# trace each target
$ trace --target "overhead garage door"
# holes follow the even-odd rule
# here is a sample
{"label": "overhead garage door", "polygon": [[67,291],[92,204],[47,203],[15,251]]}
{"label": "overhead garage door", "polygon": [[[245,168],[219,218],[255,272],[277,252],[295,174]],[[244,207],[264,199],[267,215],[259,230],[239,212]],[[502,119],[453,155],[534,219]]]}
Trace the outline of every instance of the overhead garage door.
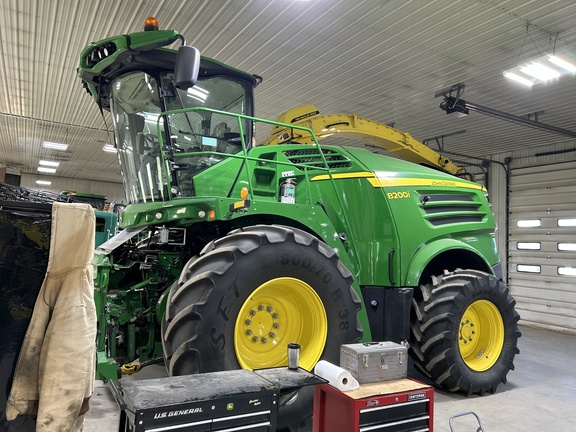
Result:
{"label": "overhead garage door", "polygon": [[576,162],[517,169],[511,170],[510,189],[509,260],[509,283],[511,291],[517,302],[517,309],[523,320],[536,323],[556,326],[573,330],[576,329]]}

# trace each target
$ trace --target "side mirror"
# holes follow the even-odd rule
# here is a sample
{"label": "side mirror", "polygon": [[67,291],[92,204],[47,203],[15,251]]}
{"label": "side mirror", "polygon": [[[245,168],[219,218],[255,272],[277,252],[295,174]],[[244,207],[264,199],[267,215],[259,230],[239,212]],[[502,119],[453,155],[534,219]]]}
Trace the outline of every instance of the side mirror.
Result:
{"label": "side mirror", "polygon": [[178,48],[174,71],[174,84],[177,88],[186,89],[195,85],[198,77],[200,66],[200,53],[197,48],[184,45]]}

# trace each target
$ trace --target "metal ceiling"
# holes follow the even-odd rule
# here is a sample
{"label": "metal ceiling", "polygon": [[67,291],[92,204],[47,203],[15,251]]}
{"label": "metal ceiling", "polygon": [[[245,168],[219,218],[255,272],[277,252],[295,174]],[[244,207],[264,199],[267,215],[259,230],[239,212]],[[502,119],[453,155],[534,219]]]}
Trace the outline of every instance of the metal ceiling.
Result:
{"label": "metal ceiling", "polygon": [[[113,35],[141,30],[146,16],[156,16],[162,28],[177,29],[204,55],[265,78],[256,91],[256,116],[271,119],[292,107],[313,102],[324,113],[356,113],[364,117],[390,124],[420,140],[445,135],[444,150],[478,157],[543,144],[565,143],[575,147],[574,139],[521,126],[476,113],[464,118],[453,118],[438,108],[441,101],[434,94],[457,83],[465,83],[465,100],[517,115],[540,112],[538,121],[576,131],[576,77],[563,77],[556,82],[528,89],[505,79],[501,71],[556,49],[576,52],[576,3],[572,0],[306,0],[123,0],[2,0],[0,11],[0,164],[27,173],[36,173],[39,158],[63,160],[56,175],[69,178],[121,182],[116,155],[101,151],[103,144],[112,140],[102,117],[76,75],[80,51],[87,43]],[[64,153],[41,148],[43,140],[68,143],[70,148]],[[267,135],[268,130],[259,130],[258,138]]]}

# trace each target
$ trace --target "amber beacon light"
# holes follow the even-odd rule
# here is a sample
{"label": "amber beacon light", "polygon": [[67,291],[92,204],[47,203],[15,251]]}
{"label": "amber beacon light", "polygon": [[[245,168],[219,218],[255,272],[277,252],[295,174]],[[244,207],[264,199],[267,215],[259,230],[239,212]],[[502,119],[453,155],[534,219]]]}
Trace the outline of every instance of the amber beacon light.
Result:
{"label": "amber beacon light", "polygon": [[147,17],[144,24],[144,31],[151,31],[158,30],[159,28],[158,22],[156,18],[154,17]]}

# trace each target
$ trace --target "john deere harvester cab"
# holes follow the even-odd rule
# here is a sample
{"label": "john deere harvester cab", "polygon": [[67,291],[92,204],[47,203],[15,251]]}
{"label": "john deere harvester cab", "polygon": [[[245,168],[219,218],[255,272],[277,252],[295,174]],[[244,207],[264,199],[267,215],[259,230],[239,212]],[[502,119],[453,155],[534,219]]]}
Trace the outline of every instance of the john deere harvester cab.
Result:
{"label": "john deere harvester cab", "polygon": [[[512,369],[519,335],[514,302],[503,282],[494,237],[495,223],[482,186],[434,169],[352,147],[320,146],[313,130],[302,123],[302,116],[283,117],[281,123],[254,118],[253,89],[262,79],[200,55],[175,31],[155,30],[112,37],[87,46],[82,53],[78,73],[101,110],[110,111],[128,204],[120,220],[121,233],[98,248],[94,263],[98,330],[98,372],[101,378],[116,379],[118,370],[131,374],[141,364],[163,357],[169,374],[178,375],[242,368],[253,369],[287,366],[287,343],[301,344],[300,367],[310,371],[321,358],[338,365],[341,345],[357,341],[384,340],[408,343],[415,365],[432,380],[450,390],[471,393],[494,391]],[[310,387],[281,398],[277,427],[296,430],[300,421],[312,414]],[[184,45],[175,50],[165,48],[173,44]],[[411,140],[401,148],[415,147]],[[273,139],[266,139],[272,125]],[[275,145],[257,146],[256,141]],[[378,125],[370,133],[380,134]]]}
{"label": "john deere harvester cab", "polygon": [[129,204],[168,201],[174,198],[196,196],[192,177],[223,160],[230,154],[235,154],[242,150],[243,143],[249,148],[252,144],[252,122],[244,118],[230,117],[226,112],[250,117],[253,113],[253,89],[259,82],[259,78],[232,68],[210,59],[200,58],[197,49],[183,45],[178,53],[157,48],[172,43],[180,37],[176,32],[156,30],[108,40],[89,46],[82,55],[81,74],[88,89],[103,109],[110,110],[116,138],[116,143]]}

